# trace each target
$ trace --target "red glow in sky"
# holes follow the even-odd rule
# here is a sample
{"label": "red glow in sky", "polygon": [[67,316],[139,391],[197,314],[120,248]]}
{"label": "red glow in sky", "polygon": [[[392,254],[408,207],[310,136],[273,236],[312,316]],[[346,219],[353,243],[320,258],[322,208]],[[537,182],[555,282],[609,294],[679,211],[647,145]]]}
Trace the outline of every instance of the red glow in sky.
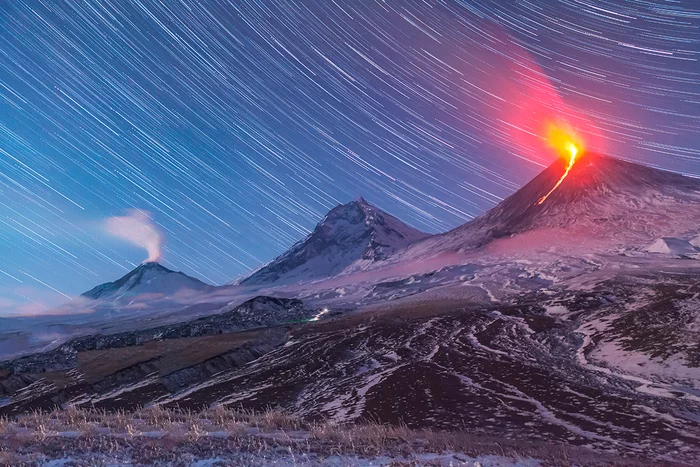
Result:
{"label": "red glow in sky", "polygon": [[563,95],[559,91],[544,69],[531,57],[529,52],[511,41],[504,38],[503,42],[507,44],[505,57],[516,57],[512,62],[504,58],[500,65],[508,75],[504,89],[492,90],[503,99],[499,106],[497,120],[502,123],[501,130],[506,135],[512,149],[512,154],[541,166],[549,166],[557,157],[563,157],[569,162],[571,153],[570,144],[577,148],[576,152],[579,156],[584,150],[604,151],[602,136],[587,110],[574,108],[568,101],[576,101],[575,96],[566,99],[566,90],[562,88]]}
{"label": "red glow in sky", "polygon": [[547,134],[547,142],[551,147],[568,160],[568,164],[563,174],[549,192],[538,200],[537,205],[543,204],[546,200],[563,182],[570,172],[583,148],[582,140],[577,136],[575,132],[568,128],[564,125],[550,124]]}

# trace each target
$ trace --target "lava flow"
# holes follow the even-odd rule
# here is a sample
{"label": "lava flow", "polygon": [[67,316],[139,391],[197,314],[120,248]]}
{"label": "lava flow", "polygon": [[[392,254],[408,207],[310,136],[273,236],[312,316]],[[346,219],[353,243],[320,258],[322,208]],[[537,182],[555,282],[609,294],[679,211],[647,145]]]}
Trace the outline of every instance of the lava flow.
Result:
{"label": "lava flow", "polygon": [[569,159],[568,165],[564,173],[550,191],[539,199],[536,205],[540,205],[560,186],[575,164],[577,156],[580,151],[580,143],[576,143],[577,138],[574,133],[557,126],[551,126],[549,132],[548,142],[553,147]]}

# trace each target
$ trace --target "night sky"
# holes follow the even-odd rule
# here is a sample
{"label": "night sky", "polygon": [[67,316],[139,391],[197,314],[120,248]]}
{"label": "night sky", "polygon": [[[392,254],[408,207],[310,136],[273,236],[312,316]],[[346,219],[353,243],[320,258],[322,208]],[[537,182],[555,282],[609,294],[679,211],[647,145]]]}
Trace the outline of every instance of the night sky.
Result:
{"label": "night sky", "polygon": [[147,211],[165,239],[162,264],[219,285],[264,264],[306,235],[331,207],[361,197],[421,230],[434,233],[451,229],[484,212],[528,181],[557,156],[540,144],[542,119],[564,119],[578,129],[590,150],[693,175],[700,175],[700,1],[383,1],[297,0],[213,1],[10,1],[0,2],[0,315],[36,313],[127,272],[148,256],[143,249],[106,232],[110,216],[141,216],[133,209]]}

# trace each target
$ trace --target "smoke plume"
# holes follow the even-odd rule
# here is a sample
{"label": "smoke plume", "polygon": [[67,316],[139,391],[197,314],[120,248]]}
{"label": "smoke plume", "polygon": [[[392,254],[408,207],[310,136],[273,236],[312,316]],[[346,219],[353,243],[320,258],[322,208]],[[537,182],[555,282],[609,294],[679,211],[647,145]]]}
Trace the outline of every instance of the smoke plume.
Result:
{"label": "smoke plume", "polygon": [[121,238],[130,242],[147,250],[149,257],[143,262],[154,262],[159,260],[161,256],[161,248],[163,240],[163,235],[158,227],[153,221],[149,212],[143,210],[133,209],[128,211],[128,215],[107,218],[104,223],[104,229],[109,234]]}

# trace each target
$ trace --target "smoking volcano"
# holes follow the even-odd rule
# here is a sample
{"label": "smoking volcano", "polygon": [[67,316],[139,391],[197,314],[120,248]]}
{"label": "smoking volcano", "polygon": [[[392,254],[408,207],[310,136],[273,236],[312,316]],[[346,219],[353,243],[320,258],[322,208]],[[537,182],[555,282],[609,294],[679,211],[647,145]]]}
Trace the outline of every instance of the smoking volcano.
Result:
{"label": "smoking volcano", "polygon": [[175,272],[155,262],[147,262],[140,265],[119,279],[115,281],[102,284],[82,294],[83,297],[94,299],[116,299],[127,296],[135,296],[143,293],[168,295],[185,289],[194,290],[205,290],[213,287],[181,272]]}

